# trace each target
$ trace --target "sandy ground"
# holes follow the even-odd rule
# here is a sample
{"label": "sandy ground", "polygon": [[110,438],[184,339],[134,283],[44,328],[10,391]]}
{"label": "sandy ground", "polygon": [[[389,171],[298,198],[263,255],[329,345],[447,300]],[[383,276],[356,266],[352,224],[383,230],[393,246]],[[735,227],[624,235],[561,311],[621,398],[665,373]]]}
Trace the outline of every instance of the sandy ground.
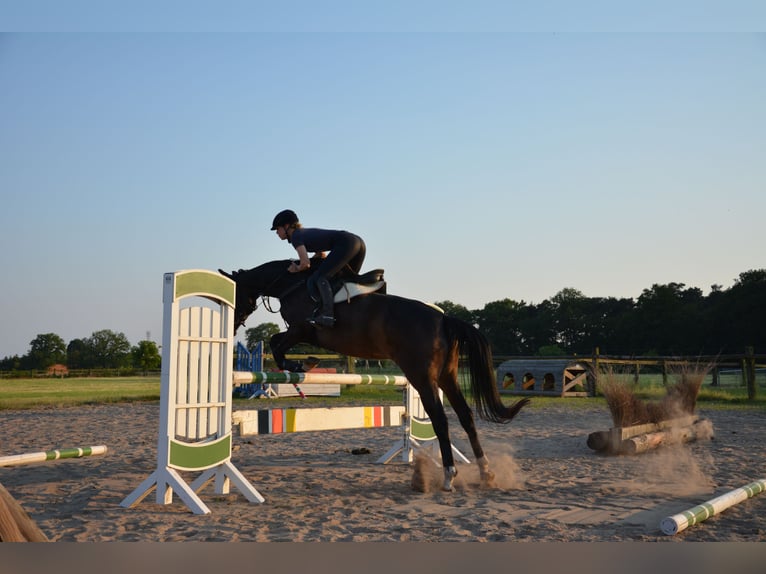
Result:
{"label": "sandy ground", "polygon": [[[714,541],[745,542],[766,541],[766,494],[758,495],[672,537],[661,533],[660,520],[766,475],[766,413],[762,410],[700,410],[699,415],[712,421],[715,438],[634,456],[603,456],[595,453],[586,446],[587,434],[612,427],[609,413],[601,406],[567,407],[569,401],[589,399],[562,399],[560,405],[526,408],[509,426],[479,422],[479,433],[498,479],[495,489],[481,488],[475,464],[460,464],[455,493],[440,492],[437,475],[433,490],[423,493],[411,489],[412,466],[399,462],[383,465],[375,463],[399,438],[399,428],[344,430],[235,438],[234,463],[267,500],[262,504],[250,504],[235,490],[224,496],[215,496],[210,486],[200,494],[213,512],[204,516],[193,515],[177,497],[171,506],[156,505],[153,494],[131,510],[119,505],[155,468],[159,409],[157,402],[3,412],[0,418],[1,456],[65,447],[106,444],[110,452],[103,456],[0,469],[0,480],[52,541],[83,542],[130,541],[322,541],[414,542],[567,541]],[[468,456],[470,451],[464,434],[450,410],[451,431],[455,445]],[[235,405],[239,408],[267,408],[268,400]],[[356,449],[369,449],[369,454],[351,454]]]}

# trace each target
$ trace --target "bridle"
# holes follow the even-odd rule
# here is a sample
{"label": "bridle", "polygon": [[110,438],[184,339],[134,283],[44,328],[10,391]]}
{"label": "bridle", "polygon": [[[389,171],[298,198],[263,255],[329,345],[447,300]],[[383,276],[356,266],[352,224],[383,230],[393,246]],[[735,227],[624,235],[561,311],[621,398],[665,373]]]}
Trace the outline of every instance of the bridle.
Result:
{"label": "bridle", "polygon": [[[300,280],[289,286],[279,294],[273,296],[265,295],[264,292],[270,291],[272,287],[286,275],[290,272],[286,270],[279,274],[267,285],[263,289],[259,296],[263,304],[263,307],[269,312],[273,314],[279,313],[280,310],[274,310],[271,305],[270,298],[273,297],[280,300],[293,292],[306,283],[306,280]],[[258,309],[258,304],[256,301],[250,315]]]}

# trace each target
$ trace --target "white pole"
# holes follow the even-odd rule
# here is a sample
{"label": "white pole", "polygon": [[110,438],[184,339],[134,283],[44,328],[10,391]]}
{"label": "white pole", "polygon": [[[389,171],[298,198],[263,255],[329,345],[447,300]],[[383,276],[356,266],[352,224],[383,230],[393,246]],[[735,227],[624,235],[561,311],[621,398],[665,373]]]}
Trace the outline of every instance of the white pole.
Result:
{"label": "white pole", "polygon": [[254,383],[266,383],[321,384],[342,384],[346,385],[363,384],[373,385],[378,384],[389,384],[397,386],[404,386],[408,384],[406,377],[399,375],[365,374],[335,373],[290,372],[286,371],[270,372],[252,372],[234,371],[233,376],[234,385]]}
{"label": "white pole", "polygon": [[664,518],[660,525],[663,532],[668,535],[674,535],[692,525],[697,524],[716,514],[753,496],[766,490],[766,479],[760,479],[731,491],[678,514]]}
{"label": "white pole", "polygon": [[68,458],[79,458],[88,456],[101,455],[107,453],[107,447],[104,445],[97,446],[66,448],[49,450],[40,452],[5,456],[0,457],[0,467],[14,466],[18,466],[47,461]]}

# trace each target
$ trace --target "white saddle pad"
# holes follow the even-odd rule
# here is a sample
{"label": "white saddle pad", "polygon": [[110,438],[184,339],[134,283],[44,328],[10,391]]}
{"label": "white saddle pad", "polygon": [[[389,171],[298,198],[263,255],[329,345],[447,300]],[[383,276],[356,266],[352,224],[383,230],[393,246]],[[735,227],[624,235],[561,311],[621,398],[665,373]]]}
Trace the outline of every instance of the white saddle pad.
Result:
{"label": "white saddle pad", "polygon": [[354,297],[374,292],[380,289],[383,285],[385,281],[379,281],[374,283],[369,284],[345,283],[343,287],[335,294],[334,301],[337,303],[350,301]]}

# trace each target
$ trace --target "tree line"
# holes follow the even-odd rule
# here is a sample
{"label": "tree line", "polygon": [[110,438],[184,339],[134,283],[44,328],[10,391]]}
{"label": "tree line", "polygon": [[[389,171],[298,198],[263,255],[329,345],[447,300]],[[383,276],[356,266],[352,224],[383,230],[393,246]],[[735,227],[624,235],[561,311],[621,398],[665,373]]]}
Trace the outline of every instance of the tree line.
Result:
{"label": "tree line", "polygon": [[[598,347],[602,354],[630,356],[700,356],[740,354],[750,345],[762,354],[766,349],[766,269],[742,272],[729,289],[714,284],[706,297],[700,288],[687,287],[682,283],[655,284],[644,290],[638,298],[588,297],[574,288],[565,288],[537,305],[506,299],[488,303],[482,309],[472,310],[451,301],[436,302],[445,312],[476,325],[489,340],[494,354],[499,356],[516,355],[526,356],[589,355]],[[264,323],[246,331],[247,345],[251,349],[261,339],[268,345],[269,337],[280,329],[273,323]]]}
{"label": "tree line", "polygon": [[145,372],[159,370],[161,359],[157,345],[153,341],[144,340],[132,347],[125,334],[107,330],[95,331],[90,337],[82,339],[74,339],[67,344],[60,336],[54,333],[39,334],[30,343],[30,351],[22,357],[17,355],[3,358],[0,362],[0,371],[43,371],[54,365],[64,365],[70,370],[101,369],[122,369],[131,368]]}
{"label": "tree line", "polygon": [[[638,298],[588,297],[574,288],[565,288],[537,305],[506,299],[488,303],[482,309],[472,310],[451,301],[436,302],[445,312],[476,325],[488,339],[495,355],[549,356],[556,355],[589,355],[598,347],[602,354],[633,356],[690,356],[740,354],[748,345],[761,354],[766,350],[766,269],[742,272],[729,289],[714,284],[706,297],[700,289],[688,287],[681,283],[655,284],[644,290]],[[55,364],[64,364],[71,370],[100,368],[109,369],[132,368],[144,371],[159,370],[161,359],[157,345],[149,340],[131,346],[124,334],[102,329],[83,339],[75,339],[66,344],[60,336],[52,333],[38,335],[30,344],[30,351],[24,356],[6,357],[0,361],[0,371],[43,370]],[[264,340],[267,354],[269,337],[280,329],[275,323],[263,323],[246,331],[247,346],[252,349],[258,341]]]}

